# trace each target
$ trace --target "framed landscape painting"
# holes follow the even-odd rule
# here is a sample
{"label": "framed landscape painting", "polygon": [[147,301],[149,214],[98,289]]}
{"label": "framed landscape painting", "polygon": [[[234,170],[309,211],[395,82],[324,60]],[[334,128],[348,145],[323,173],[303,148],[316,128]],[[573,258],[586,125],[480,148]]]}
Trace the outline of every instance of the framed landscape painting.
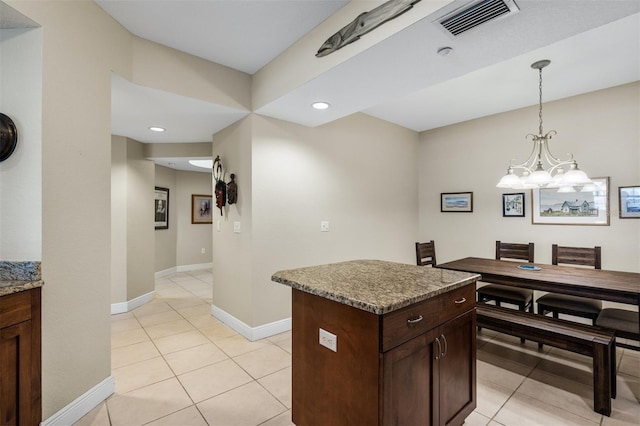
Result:
{"label": "framed landscape painting", "polygon": [[532,190],[532,224],[572,225],[599,225],[608,226],[610,214],[609,205],[609,177],[601,178],[592,178],[593,184],[574,189],[570,192],[561,192],[556,188],[541,188]]}
{"label": "framed landscape painting", "polygon": [[473,192],[456,192],[454,193],[441,193],[441,212],[473,212]]}
{"label": "framed landscape painting", "polygon": [[640,185],[636,186],[631,186],[619,187],[619,217],[624,219],[631,218],[640,218]]}

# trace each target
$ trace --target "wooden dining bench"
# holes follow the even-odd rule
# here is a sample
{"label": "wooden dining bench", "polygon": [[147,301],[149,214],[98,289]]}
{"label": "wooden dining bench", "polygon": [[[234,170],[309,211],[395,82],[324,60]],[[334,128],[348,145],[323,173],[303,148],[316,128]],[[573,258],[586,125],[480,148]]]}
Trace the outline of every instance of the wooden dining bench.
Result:
{"label": "wooden dining bench", "polygon": [[600,328],[578,323],[546,317],[526,312],[483,304],[478,304],[476,309],[478,326],[545,344],[573,352],[592,357],[593,365],[594,411],[609,416],[611,412],[611,399],[616,397],[616,371],[615,338],[614,333]]}

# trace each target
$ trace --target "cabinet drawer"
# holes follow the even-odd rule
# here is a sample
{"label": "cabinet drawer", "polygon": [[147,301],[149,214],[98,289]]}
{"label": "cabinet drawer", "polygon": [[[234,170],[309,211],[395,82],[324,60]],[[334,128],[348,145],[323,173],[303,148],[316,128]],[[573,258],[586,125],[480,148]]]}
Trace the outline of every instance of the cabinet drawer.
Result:
{"label": "cabinet drawer", "polygon": [[474,308],[476,304],[475,293],[475,283],[465,286],[443,294],[439,299],[440,304],[439,308],[440,316],[440,323],[443,323],[460,315],[469,310]]}
{"label": "cabinet drawer", "polygon": [[438,312],[440,305],[440,295],[387,314],[382,317],[382,351],[384,352],[434,328],[439,325],[439,316]]}
{"label": "cabinet drawer", "polygon": [[0,328],[6,327],[31,319],[31,291],[25,291],[0,297]]}

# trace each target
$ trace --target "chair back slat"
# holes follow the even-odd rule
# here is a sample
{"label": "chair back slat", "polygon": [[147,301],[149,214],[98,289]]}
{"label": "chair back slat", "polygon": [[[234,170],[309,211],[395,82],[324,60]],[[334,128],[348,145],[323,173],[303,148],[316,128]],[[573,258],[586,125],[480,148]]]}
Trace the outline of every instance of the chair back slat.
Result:
{"label": "chair back slat", "polygon": [[534,243],[523,244],[517,243],[504,243],[500,241],[496,241],[496,253],[495,258],[498,260],[505,258],[510,259],[526,260],[530,263],[534,263]]}
{"label": "chair back slat", "polygon": [[417,265],[422,266],[430,265],[434,267],[436,266],[436,261],[435,244],[434,240],[424,243],[415,242],[416,250],[416,259]]}
{"label": "chair back slat", "polygon": [[597,246],[593,248],[571,247],[558,246],[557,244],[552,244],[552,265],[565,264],[591,266],[597,269],[601,269],[601,247]]}

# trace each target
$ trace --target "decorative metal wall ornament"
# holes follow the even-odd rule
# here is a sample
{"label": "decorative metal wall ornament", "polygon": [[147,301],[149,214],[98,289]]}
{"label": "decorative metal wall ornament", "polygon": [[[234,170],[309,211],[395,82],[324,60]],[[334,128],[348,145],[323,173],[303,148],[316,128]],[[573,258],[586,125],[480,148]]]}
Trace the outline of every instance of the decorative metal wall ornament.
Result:
{"label": "decorative metal wall ornament", "polygon": [[227,184],[227,200],[229,205],[235,204],[237,201],[237,192],[238,190],[237,185],[235,181],[235,174],[231,173],[230,176],[231,181]]}
{"label": "decorative metal wall ornament", "polygon": [[357,40],[363,35],[371,31],[386,22],[404,13],[412,8],[414,4],[421,0],[390,0],[368,12],[362,13],[350,23],[326,40],[317,52],[316,57],[323,57]]}
{"label": "decorative metal wall ornament", "polygon": [[0,163],[10,157],[16,148],[18,136],[17,130],[15,125],[11,118],[4,114],[0,113]]}
{"label": "decorative metal wall ornament", "polygon": [[226,204],[227,194],[227,186],[223,179],[224,179],[224,174],[222,166],[220,157],[216,156],[215,160],[214,160],[212,169],[213,177],[215,181],[214,194],[215,192],[216,204],[220,211],[221,215],[223,215],[223,208]]}

